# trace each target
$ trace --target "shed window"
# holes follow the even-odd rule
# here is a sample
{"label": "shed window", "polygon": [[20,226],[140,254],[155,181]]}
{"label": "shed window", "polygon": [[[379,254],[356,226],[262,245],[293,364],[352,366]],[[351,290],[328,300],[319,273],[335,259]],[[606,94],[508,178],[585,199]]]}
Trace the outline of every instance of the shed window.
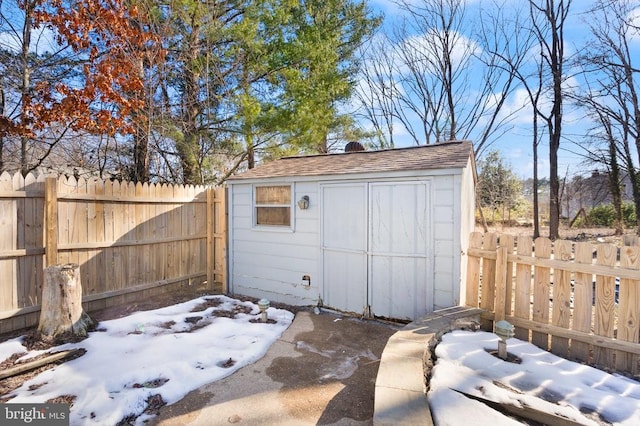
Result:
{"label": "shed window", "polygon": [[255,187],[255,211],[256,225],[285,226],[290,226],[291,222],[291,186],[287,185],[285,186],[263,186]]}

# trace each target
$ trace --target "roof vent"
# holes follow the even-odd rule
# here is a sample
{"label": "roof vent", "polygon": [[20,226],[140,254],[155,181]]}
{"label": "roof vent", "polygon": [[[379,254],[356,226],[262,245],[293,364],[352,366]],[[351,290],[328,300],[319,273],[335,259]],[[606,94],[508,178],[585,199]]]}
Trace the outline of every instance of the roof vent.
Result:
{"label": "roof vent", "polygon": [[365,151],[364,147],[361,143],[354,141],[347,143],[344,149],[344,152],[350,152]]}

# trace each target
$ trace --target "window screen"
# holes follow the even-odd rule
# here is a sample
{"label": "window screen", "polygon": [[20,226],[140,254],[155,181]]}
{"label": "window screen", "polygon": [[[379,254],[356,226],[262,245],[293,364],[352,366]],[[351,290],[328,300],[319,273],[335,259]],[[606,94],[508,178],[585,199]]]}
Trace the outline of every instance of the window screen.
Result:
{"label": "window screen", "polygon": [[287,186],[265,186],[255,187],[255,209],[256,225],[283,226],[290,226],[291,222],[291,188],[288,184]]}

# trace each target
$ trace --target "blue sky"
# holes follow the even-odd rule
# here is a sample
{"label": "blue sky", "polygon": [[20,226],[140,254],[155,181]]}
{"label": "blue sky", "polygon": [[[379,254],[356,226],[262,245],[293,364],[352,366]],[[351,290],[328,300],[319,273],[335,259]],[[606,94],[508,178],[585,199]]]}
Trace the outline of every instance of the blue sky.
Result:
{"label": "blue sky", "polygon": [[[531,126],[532,119],[530,107],[526,107],[517,112],[511,124],[512,128],[508,132],[492,145],[490,149],[497,149],[519,177],[530,177],[533,172]],[[584,134],[591,124],[582,111],[571,105],[565,104],[564,110],[563,133],[565,137],[561,144],[559,155],[558,172],[559,176],[590,173],[594,166],[581,164],[583,159],[579,154],[581,150],[579,143],[582,139],[580,135]],[[574,0],[571,6],[571,15],[565,25],[565,49],[567,57],[579,50],[589,38],[588,24],[584,12],[593,3],[590,1]],[[389,28],[400,13],[399,9],[393,2],[386,0],[370,0],[371,7],[385,15],[384,25]],[[548,176],[548,145],[543,137],[539,150],[539,176]],[[478,10],[487,4],[493,4],[493,1],[479,0],[466,0],[466,9],[468,18],[473,19],[478,16]],[[525,91],[521,88],[514,91],[506,103],[515,109],[519,106],[529,105]],[[403,136],[400,128],[396,134],[396,146],[407,146],[414,143]],[[503,2],[508,8],[510,4],[523,6],[521,1],[512,0]],[[570,78],[569,84],[583,86],[579,78]],[[640,57],[640,39],[633,40]],[[473,38],[473,27],[464,36]],[[640,8],[640,1],[634,0],[638,4]],[[415,4],[421,0],[413,0]]]}

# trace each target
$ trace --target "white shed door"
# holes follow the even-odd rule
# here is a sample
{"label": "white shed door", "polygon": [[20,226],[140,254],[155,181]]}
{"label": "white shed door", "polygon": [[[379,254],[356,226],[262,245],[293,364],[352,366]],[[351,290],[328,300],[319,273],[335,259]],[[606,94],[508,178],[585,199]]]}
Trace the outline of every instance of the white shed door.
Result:
{"label": "white shed door", "polygon": [[428,279],[430,267],[428,259],[429,245],[428,208],[429,204],[427,182],[411,182],[409,183],[389,183],[371,184],[370,189],[369,275],[368,280],[370,305],[373,315],[402,319],[414,319],[432,310],[432,285]]}
{"label": "white shed door", "polygon": [[372,315],[391,318],[412,319],[432,310],[432,284],[428,278],[431,267],[429,263],[429,193],[428,182],[387,182],[383,183],[342,184],[322,186],[322,230],[324,286],[323,297],[325,305],[338,309],[353,312],[365,312],[369,308]]}
{"label": "white shed door", "polygon": [[322,186],[322,229],[323,279],[324,283],[323,300],[325,305],[345,311],[362,313],[367,304],[367,234],[366,183]]}

